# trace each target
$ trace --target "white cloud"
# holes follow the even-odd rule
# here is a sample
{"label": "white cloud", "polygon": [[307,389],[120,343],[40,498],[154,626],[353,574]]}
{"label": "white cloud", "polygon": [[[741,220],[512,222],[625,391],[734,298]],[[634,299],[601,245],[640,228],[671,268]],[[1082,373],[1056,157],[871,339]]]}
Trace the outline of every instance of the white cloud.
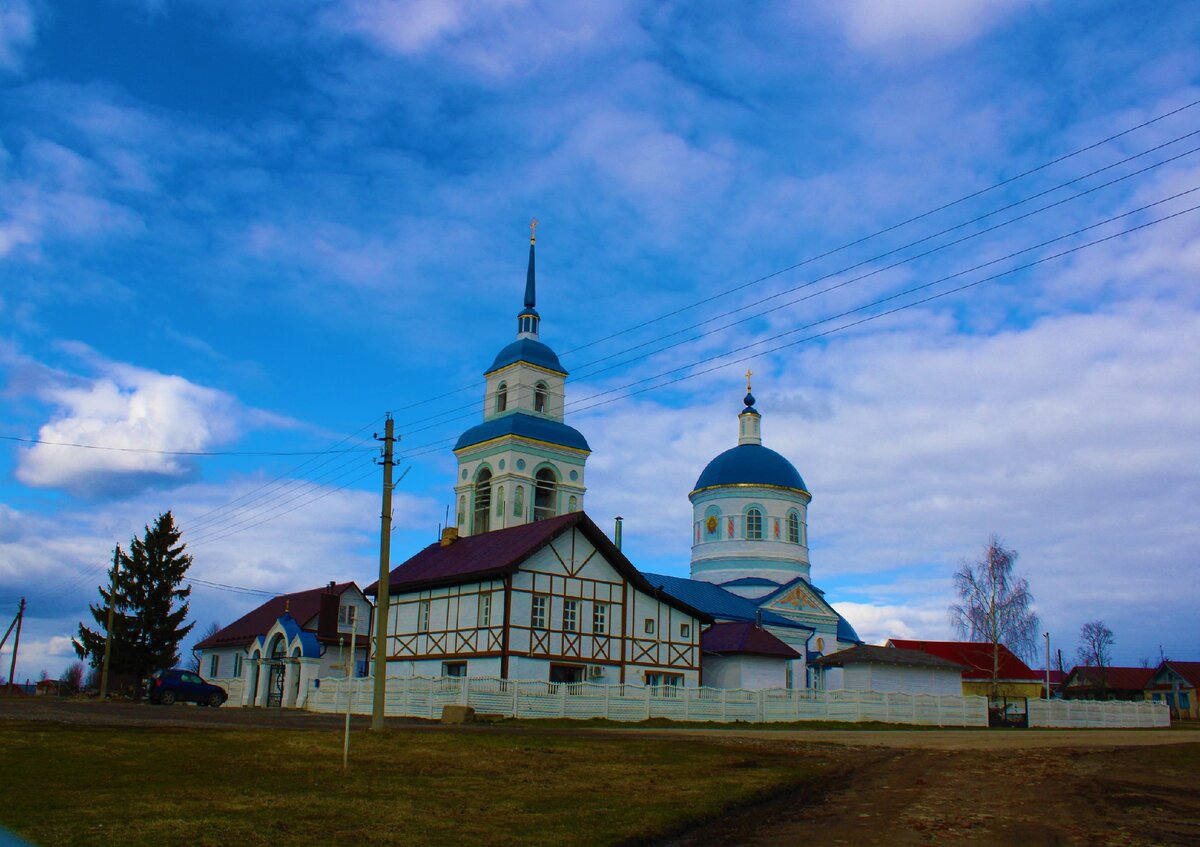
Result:
{"label": "white cloud", "polygon": [[36,37],[37,24],[34,4],[28,0],[4,0],[0,5],[0,71],[20,72],[23,66],[22,55],[33,43]]}
{"label": "white cloud", "polygon": [[[56,408],[53,418],[39,429],[38,438],[43,441],[95,445],[99,447],[171,451],[205,451],[234,438],[247,419],[246,411],[231,395],[190,382],[186,378],[97,359],[97,377],[79,377],[61,374],[38,389],[39,397]],[[185,457],[146,452],[126,452],[119,449],[83,449],[39,443],[21,451],[16,474],[20,482],[39,487],[60,487],[76,493],[87,494],[157,478],[181,478],[191,473],[194,465]]]}
{"label": "white cloud", "polygon": [[890,0],[842,0],[836,3],[824,4],[823,14],[834,16],[850,43],[863,52],[880,53],[928,53],[953,48],[973,41],[1038,0],[1011,0],[1001,3],[986,2],[982,0],[923,0],[907,3]]}
{"label": "white cloud", "polygon": [[358,38],[386,53],[409,57],[433,53],[489,76],[498,77],[531,72],[552,59],[569,56],[577,59],[582,52],[621,43],[618,32],[627,37],[630,33],[619,25],[628,21],[626,2],[588,3],[570,2],[540,3],[523,0],[345,0],[328,8],[319,20],[329,31]]}

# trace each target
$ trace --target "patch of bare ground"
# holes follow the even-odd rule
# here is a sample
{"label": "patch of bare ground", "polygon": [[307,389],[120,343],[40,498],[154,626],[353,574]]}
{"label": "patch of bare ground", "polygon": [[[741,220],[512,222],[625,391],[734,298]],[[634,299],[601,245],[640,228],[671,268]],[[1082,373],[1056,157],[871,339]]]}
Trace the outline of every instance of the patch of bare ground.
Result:
{"label": "patch of bare ground", "polygon": [[709,822],[665,843],[676,847],[706,847],[710,845],[888,845],[894,847],[925,845],[1084,845],[1100,847],[1200,844],[1200,794],[1195,777],[1200,771],[1200,744],[1077,749],[971,750],[842,748],[841,754],[823,749],[839,761],[820,781],[739,810],[721,820]]}

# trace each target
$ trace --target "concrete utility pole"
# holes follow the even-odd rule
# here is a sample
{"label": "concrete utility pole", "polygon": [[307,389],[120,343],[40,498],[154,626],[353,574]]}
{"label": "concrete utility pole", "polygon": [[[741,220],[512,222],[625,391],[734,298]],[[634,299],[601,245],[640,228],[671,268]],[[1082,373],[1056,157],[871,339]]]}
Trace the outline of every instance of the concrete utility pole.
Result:
{"label": "concrete utility pole", "polygon": [[112,633],[114,617],[115,597],[117,574],[120,562],[120,553],[114,553],[113,572],[110,582],[110,591],[107,615],[105,646],[102,669],[99,697],[103,702],[107,697],[110,665]]}
{"label": "concrete utility pole", "polygon": [[1045,688],[1046,700],[1050,701],[1050,639],[1049,634],[1047,631],[1044,635],[1046,643],[1046,660],[1045,683]]}
{"label": "concrete utility pole", "polygon": [[380,567],[375,616],[375,647],[373,701],[371,730],[383,730],[386,686],[386,638],[389,596],[390,560],[390,541],[392,513],[394,422],[389,413],[386,419],[382,465],[384,471],[383,482],[380,545]]}
{"label": "concrete utility pole", "polygon": [[10,665],[9,680],[9,689],[11,693],[14,680],[15,668],[18,653],[20,637],[24,611],[26,607],[26,601],[23,596],[20,601],[16,621],[16,631],[12,656]]}

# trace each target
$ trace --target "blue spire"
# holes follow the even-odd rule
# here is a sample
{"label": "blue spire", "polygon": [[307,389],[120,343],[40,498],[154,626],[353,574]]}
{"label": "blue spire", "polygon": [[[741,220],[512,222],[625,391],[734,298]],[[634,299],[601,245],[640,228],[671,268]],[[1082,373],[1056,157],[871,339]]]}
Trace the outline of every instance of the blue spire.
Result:
{"label": "blue spire", "polygon": [[527,274],[526,286],[524,297],[524,305],[526,309],[533,309],[536,305],[535,274],[535,238],[531,238]]}
{"label": "blue spire", "polygon": [[523,310],[518,314],[518,339],[525,338],[537,339],[540,320],[536,307],[535,259],[536,227],[539,223],[535,217],[530,223],[531,235],[528,266]]}

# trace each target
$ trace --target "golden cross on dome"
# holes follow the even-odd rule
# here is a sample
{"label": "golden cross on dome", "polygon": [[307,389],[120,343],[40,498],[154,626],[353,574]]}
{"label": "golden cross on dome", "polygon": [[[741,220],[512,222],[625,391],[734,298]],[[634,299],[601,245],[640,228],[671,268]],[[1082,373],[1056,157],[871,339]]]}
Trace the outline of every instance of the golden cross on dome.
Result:
{"label": "golden cross on dome", "polygon": [[752,372],[749,368],[745,374],[747,381],[747,393],[751,393],[751,382]]}
{"label": "golden cross on dome", "polygon": [[531,219],[530,227],[531,231],[531,244],[536,242],[536,228],[539,223],[538,219],[535,217]]}

